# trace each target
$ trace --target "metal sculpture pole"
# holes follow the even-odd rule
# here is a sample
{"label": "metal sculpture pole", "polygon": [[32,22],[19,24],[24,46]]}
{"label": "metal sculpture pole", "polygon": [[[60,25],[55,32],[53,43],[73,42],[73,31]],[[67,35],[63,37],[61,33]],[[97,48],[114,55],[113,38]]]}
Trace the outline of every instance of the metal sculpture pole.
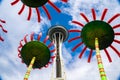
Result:
{"label": "metal sculpture pole", "polygon": [[96,55],[97,60],[98,64],[99,71],[101,78],[101,80],[107,80],[106,74],[104,70],[104,67],[102,61],[101,54],[100,56],[99,43],[98,38],[95,38],[95,43]]}
{"label": "metal sculpture pole", "polygon": [[29,66],[26,73],[24,77],[24,80],[28,80],[30,73],[34,64],[36,57],[33,57],[30,64],[29,65]]}

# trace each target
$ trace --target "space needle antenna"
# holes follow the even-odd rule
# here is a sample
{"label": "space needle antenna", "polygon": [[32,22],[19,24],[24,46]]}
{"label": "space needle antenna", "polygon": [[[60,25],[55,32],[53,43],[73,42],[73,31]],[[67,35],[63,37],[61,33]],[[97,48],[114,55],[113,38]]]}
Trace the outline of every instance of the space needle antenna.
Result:
{"label": "space needle antenna", "polygon": [[[65,76],[64,66],[62,58],[62,51],[61,47],[62,49],[62,44],[68,37],[68,32],[64,27],[59,25],[56,25],[52,27],[48,30],[49,39],[54,42],[54,44],[56,48],[56,55],[55,64],[55,68],[52,69],[55,69],[56,73],[55,75],[56,75],[54,79],[54,77],[50,80],[66,80],[66,74]],[[53,73],[52,74],[53,76]]]}

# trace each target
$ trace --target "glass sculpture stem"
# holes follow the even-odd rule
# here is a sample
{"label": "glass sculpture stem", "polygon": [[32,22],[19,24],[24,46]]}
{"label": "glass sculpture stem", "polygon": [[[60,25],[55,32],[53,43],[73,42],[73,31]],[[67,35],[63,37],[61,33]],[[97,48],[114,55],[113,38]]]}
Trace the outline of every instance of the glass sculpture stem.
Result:
{"label": "glass sculpture stem", "polygon": [[102,59],[100,54],[99,45],[98,38],[95,38],[95,44],[96,54],[98,65],[99,71],[101,78],[101,80],[107,80],[106,74],[104,70],[104,65],[103,67]]}
{"label": "glass sculpture stem", "polygon": [[28,80],[30,73],[34,64],[36,57],[33,57],[30,63],[26,73],[24,77],[24,80]]}

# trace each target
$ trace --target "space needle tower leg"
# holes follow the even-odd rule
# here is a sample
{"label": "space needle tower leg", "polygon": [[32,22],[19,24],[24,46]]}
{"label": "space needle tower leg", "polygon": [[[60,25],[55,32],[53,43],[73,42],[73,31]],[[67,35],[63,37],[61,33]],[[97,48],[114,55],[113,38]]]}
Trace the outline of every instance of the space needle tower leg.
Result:
{"label": "space needle tower leg", "polygon": [[67,39],[68,35],[68,33],[66,29],[62,26],[60,26],[56,25],[56,26],[50,28],[48,32],[49,37],[51,41],[53,41],[56,48],[56,62],[55,60],[56,64],[56,78],[51,80],[65,80],[65,78],[63,78],[63,74],[64,74],[63,70],[62,59],[62,48],[61,50],[62,46],[62,43]]}
{"label": "space needle tower leg", "polygon": [[54,33],[55,41],[54,39],[56,50],[56,77],[62,77],[62,71],[61,66],[62,68],[61,63],[61,55],[60,57],[61,46],[60,46],[63,40],[63,39],[62,37],[60,41],[60,36],[62,36],[62,34],[60,33],[56,33],[55,35]]}

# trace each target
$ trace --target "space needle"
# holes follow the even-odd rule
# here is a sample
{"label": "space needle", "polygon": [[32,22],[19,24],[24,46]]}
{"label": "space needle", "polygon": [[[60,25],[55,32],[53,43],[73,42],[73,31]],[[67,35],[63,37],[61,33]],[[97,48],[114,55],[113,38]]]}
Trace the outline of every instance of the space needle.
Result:
{"label": "space needle", "polygon": [[[56,48],[56,52],[54,53],[56,53],[56,57],[53,65],[52,75],[51,80],[66,80],[65,70],[64,69],[64,65],[62,57],[62,44],[68,37],[68,32],[64,27],[59,25],[54,25],[56,26],[52,26],[48,31],[49,39],[54,42],[55,48]],[[57,73],[54,73],[55,72]]]}

